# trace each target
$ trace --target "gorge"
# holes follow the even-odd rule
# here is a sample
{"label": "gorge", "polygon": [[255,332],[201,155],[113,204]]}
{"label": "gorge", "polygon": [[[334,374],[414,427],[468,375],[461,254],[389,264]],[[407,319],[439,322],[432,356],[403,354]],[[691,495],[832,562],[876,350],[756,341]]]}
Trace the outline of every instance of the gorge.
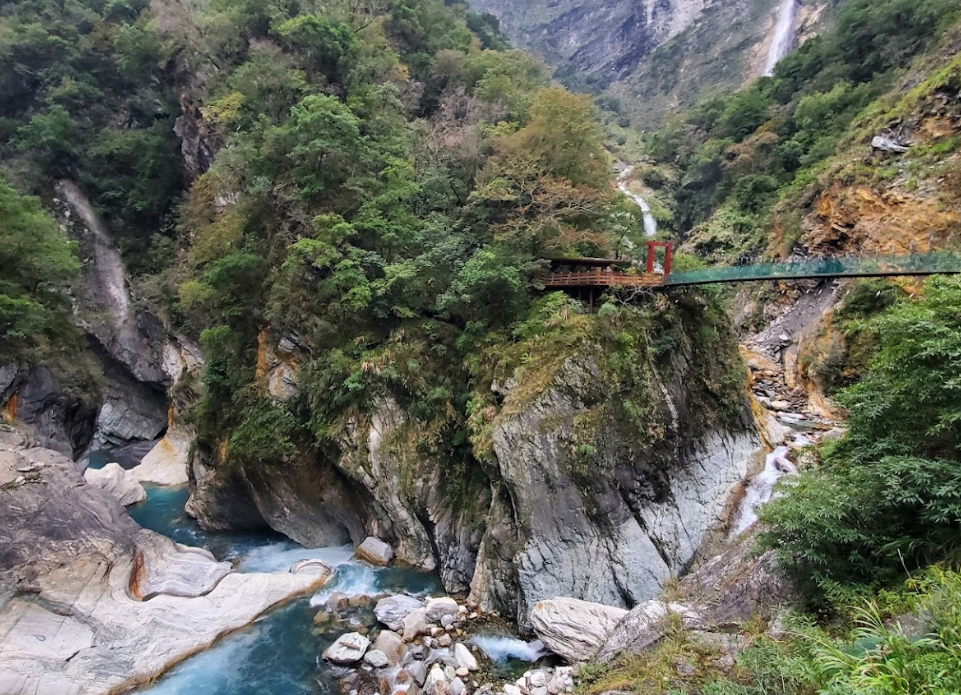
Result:
{"label": "gorge", "polygon": [[908,663],[915,692],[961,689],[956,643],[961,587],[955,559],[960,494],[961,286],[955,277],[804,278],[747,284],[546,291],[542,271],[554,263],[641,273],[647,242],[672,242],[678,272],[848,257],[957,253],[961,202],[961,5],[955,0],[895,0],[508,4],[485,0],[474,9],[437,0],[211,3],[74,0],[8,3],[0,13],[0,596],[0,695],[188,694],[583,695],[659,692],[712,695],[900,692],[868,677]]}

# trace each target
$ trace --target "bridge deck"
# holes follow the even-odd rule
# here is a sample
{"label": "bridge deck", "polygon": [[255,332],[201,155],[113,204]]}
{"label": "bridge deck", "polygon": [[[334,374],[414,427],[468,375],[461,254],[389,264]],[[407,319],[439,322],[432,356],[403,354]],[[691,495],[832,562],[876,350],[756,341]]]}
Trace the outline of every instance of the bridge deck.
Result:
{"label": "bridge deck", "polygon": [[736,277],[721,277],[692,279],[670,276],[667,281],[659,283],[660,286],[670,287],[749,282],[780,280],[826,279],[830,278],[857,277],[865,278],[870,277],[900,277],[961,274],[961,269],[947,270],[923,270],[858,271],[846,271],[820,274],[811,273],[778,274],[776,273]]}
{"label": "bridge deck", "polygon": [[670,271],[670,245],[667,246],[663,272],[653,272],[660,269],[654,259],[655,247],[649,243],[646,267],[647,272],[639,272],[624,261],[607,259],[550,259],[552,268],[538,275],[537,280],[547,289],[585,288],[602,289],[622,287],[672,287],[726,283],[854,277],[878,277],[923,276],[939,274],[961,274],[961,255],[943,251],[887,256],[863,257],[826,257],[733,266],[710,266],[694,270]]}

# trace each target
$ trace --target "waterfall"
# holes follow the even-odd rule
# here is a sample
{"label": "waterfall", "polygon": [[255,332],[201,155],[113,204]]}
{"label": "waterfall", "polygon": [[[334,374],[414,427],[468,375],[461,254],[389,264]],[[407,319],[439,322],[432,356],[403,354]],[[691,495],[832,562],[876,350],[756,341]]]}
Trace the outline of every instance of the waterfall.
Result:
{"label": "waterfall", "polygon": [[618,189],[636,204],[641,209],[644,229],[646,237],[654,237],[657,233],[657,223],[652,213],[650,206],[643,197],[630,191],[628,179],[634,167],[627,167],[618,179]]}
{"label": "waterfall", "polygon": [[774,451],[767,455],[764,469],[751,480],[747,488],[743,499],[732,521],[729,537],[734,538],[744,531],[757,521],[759,509],[773,498],[775,485],[780,479],[788,475],[793,475],[797,473],[797,467],[786,457],[790,449],[785,446],[779,446]]}
{"label": "waterfall", "polygon": [[777,63],[793,49],[795,40],[795,19],[799,3],[798,0],[782,0],[774,36],[768,53],[764,76],[772,76]]}

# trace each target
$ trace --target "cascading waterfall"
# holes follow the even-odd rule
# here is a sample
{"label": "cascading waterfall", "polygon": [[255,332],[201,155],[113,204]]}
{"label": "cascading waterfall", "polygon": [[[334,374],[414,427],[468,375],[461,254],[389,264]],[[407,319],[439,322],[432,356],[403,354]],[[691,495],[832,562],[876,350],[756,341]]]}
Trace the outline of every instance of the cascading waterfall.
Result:
{"label": "cascading waterfall", "polygon": [[786,457],[790,449],[786,446],[779,446],[774,451],[767,455],[764,469],[753,478],[748,485],[738,510],[732,522],[729,537],[733,538],[739,535],[757,521],[759,509],[773,498],[776,483],[785,476],[797,474],[797,467]]}
{"label": "cascading waterfall", "polygon": [[641,209],[644,229],[646,237],[652,237],[656,235],[658,230],[656,220],[649,205],[643,197],[632,192],[629,188],[629,183],[628,179],[634,168],[629,166],[620,176],[618,182],[618,189],[636,204]]}
{"label": "cascading waterfall", "polygon": [[777,63],[794,48],[795,38],[795,21],[799,4],[798,0],[782,0],[774,36],[768,53],[764,76],[772,76]]}

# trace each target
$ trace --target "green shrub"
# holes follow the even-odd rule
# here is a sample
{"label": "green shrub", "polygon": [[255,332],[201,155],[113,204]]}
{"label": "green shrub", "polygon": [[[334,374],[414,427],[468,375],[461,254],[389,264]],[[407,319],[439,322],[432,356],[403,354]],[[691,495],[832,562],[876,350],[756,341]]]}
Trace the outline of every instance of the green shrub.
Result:
{"label": "green shrub", "polygon": [[880,586],[934,561],[961,560],[961,379],[961,280],[935,277],[927,282],[922,300],[898,302],[867,325],[878,344],[878,352],[860,382],[842,391],[837,398],[849,411],[849,431],[844,439],[824,451],[824,464],[785,484],[784,495],[766,508],[762,516],[770,528],[762,536],[762,544],[776,550],[781,562],[798,576],[819,602],[835,588],[859,584]]}

